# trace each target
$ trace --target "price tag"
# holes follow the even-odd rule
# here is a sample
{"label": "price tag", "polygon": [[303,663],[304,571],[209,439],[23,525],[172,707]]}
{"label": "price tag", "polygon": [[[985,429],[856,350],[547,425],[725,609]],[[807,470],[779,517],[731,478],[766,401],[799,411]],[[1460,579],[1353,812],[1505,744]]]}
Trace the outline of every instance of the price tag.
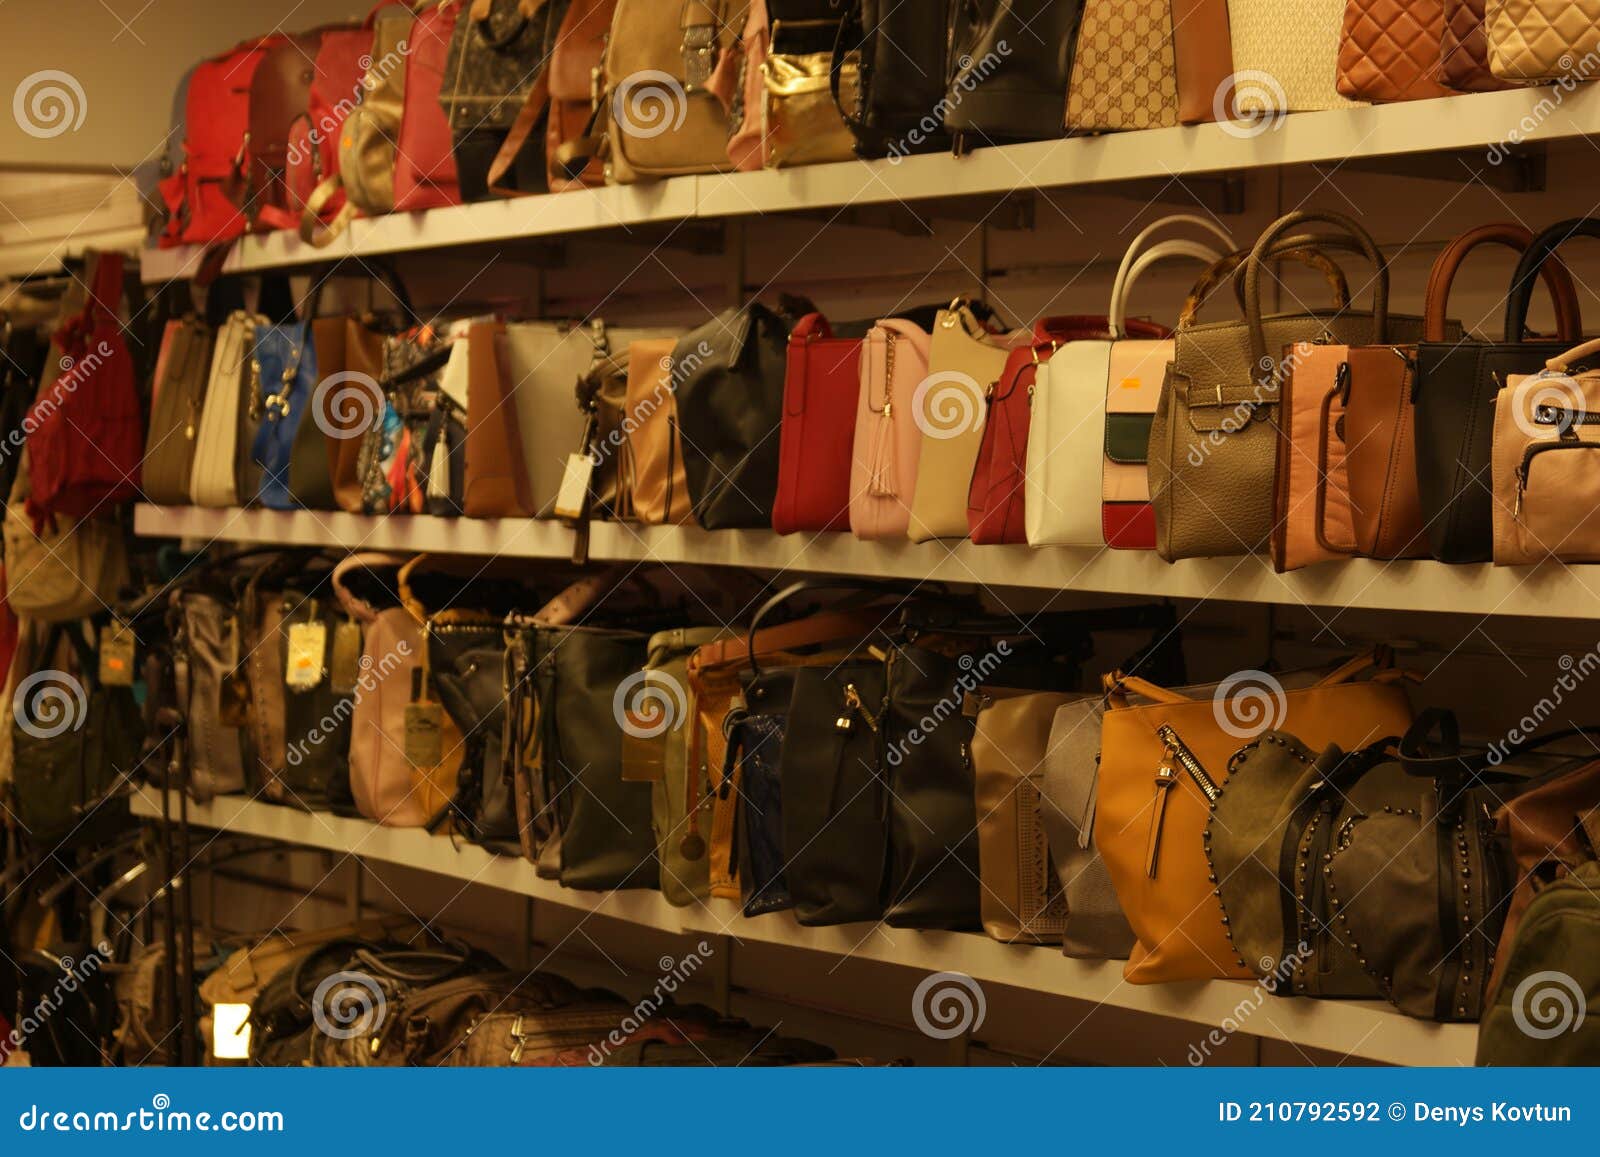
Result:
{"label": "price tag", "polygon": [[288,687],[296,691],[312,690],[320,683],[326,673],[327,635],[326,625],[319,620],[292,624],[289,628],[285,680]]}
{"label": "price tag", "polygon": [[442,708],[437,702],[412,702],[406,706],[404,722],[404,748],[406,757],[413,767],[421,769],[439,766],[443,759]]}
{"label": "price tag", "polygon": [[134,633],[124,623],[114,622],[101,628],[99,638],[98,669],[99,682],[104,686],[130,686],[134,683],[135,639]]}
{"label": "price tag", "polygon": [[558,517],[573,519],[582,517],[588,504],[589,488],[595,466],[594,460],[587,454],[573,453],[568,455],[563,476],[554,505],[554,512]]}
{"label": "price tag", "polygon": [[333,691],[341,696],[353,694],[356,690],[361,670],[362,634],[360,624],[353,619],[346,619],[335,627],[330,665],[330,680]]}

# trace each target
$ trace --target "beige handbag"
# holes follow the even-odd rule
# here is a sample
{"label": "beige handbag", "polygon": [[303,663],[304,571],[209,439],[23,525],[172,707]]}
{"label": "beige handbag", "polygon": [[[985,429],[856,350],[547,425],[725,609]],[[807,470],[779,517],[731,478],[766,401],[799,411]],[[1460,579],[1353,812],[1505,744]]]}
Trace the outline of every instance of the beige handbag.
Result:
{"label": "beige handbag", "polygon": [[624,421],[633,466],[632,505],[636,520],[648,524],[686,524],[692,521],[692,509],[685,475],[671,374],[671,357],[677,341],[671,339],[637,341],[630,345],[626,409]]}
{"label": "beige handbag", "polygon": [[114,520],[102,518],[79,520],[56,514],[36,533],[25,507],[31,484],[28,451],[24,444],[15,481],[4,514],[3,531],[7,602],[19,618],[51,622],[72,621],[101,614],[117,601],[122,588],[130,579],[122,524]]}
{"label": "beige handbag", "polygon": [[1576,72],[1577,62],[1589,61],[1600,49],[1600,0],[1488,0],[1485,17],[1490,69],[1495,77],[1513,82],[1544,82],[1568,79],[1587,80],[1593,75]]}
{"label": "beige handbag", "polygon": [[1600,458],[1594,455],[1600,448],[1600,371],[1568,374],[1568,367],[1600,353],[1600,339],[1593,340],[1550,360],[1542,373],[1510,376],[1496,400],[1492,449],[1493,555],[1495,565],[1523,565],[1553,559],[1569,562],[1600,562]]}
{"label": "beige handbag", "polygon": [[998,334],[987,331],[969,307],[959,300],[938,313],[929,347],[928,372],[906,401],[909,413],[922,437],[907,536],[916,543],[939,538],[963,539],[969,535],[967,508],[971,482],[981,445],[988,396],[1003,371],[1009,353],[1033,340],[1030,329]]}
{"label": "beige handbag", "polygon": [[1284,113],[1349,107],[1355,104],[1337,91],[1337,69],[1347,0],[1230,0],[1228,7],[1234,68],[1229,105],[1233,116],[1252,120],[1256,129],[1265,129]]}
{"label": "beige handbag", "polygon": [[1081,16],[1066,107],[1066,127],[1071,132],[1134,130],[1178,125],[1180,114],[1172,6],[1167,0],[1086,0]]}
{"label": "beige handbag", "polygon": [[184,505],[188,500],[197,434],[209,372],[212,334],[209,327],[199,318],[185,318],[169,325],[153,390],[149,427],[141,470],[141,488],[147,501],[167,505]]}
{"label": "beige handbag", "polygon": [[[241,449],[238,444],[241,410],[249,405],[252,354],[255,326],[267,324],[267,318],[235,310],[218,332],[214,342],[208,382],[195,443],[194,460],[189,479],[189,497],[192,504],[211,507],[232,507],[240,504],[237,464]],[[248,456],[249,447],[241,450]]]}

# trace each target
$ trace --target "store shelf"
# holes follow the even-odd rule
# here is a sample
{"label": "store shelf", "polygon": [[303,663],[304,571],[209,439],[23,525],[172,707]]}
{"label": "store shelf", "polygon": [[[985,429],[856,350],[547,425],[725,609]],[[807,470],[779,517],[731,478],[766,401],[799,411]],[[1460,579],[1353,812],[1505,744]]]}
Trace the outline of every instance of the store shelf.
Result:
{"label": "store shelf", "polygon": [[[301,266],[344,256],[366,256],[697,218],[727,218],[890,202],[925,204],[947,199],[1246,170],[1328,161],[1354,161],[1466,149],[1503,150],[1514,141],[1528,144],[1600,134],[1600,95],[1591,84],[1570,92],[1544,87],[1289,115],[1267,126],[1204,125],[985,148],[959,158],[945,153],[869,162],[853,161],[776,171],[680,177],[653,183],[511,199],[357,221],[333,246],[318,251],[288,232],[246,237],[236,244],[224,267],[228,273]],[[201,255],[196,247],[146,252],[140,274],[148,284],[192,276]],[[1472,179],[1468,168],[1452,164],[1441,175]]]}
{"label": "store shelf", "polygon": [[[1190,560],[1169,566],[1147,552],[976,545],[964,543],[861,542],[846,534],[780,536],[766,531],[708,531],[687,527],[648,527],[598,523],[592,527],[590,555],[593,560],[736,566],[742,568],[980,584],[997,588],[1064,590],[1148,598],[1209,599],[1255,603],[1600,620],[1600,567],[1552,565],[1534,569],[1364,560],[1331,563],[1286,575],[1275,574],[1264,557]],[[328,512],[207,509],[142,505],[136,508],[135,529],[140,535],[210,541],[560,559],[571,557],[574,532],[562,524],[529,520],[483,520],[418,517],[379,518]]]}
{"label": "store shelf", "polygon": [[[1471,1065],[1476,1047],[1475,1025],[1440,1025],[1414,1020],[1381,1003],[1317,1001],[1266,996],[1254,985],[1222,981],[1153,986],[1131,986],[1122,980],[1120,963],[1071,960],[1048,948],[1002,944],[974,934],[919,932],[861,925],[803,929],[786,913],[745,920],[731,900],[683,909],[671,907],[657,892],[642,890],[605,893],[577,892],[539,878],[529,863],[412,829],[383,828],[372,823],[221,796],[207,804],[190,804],[191,825],[397,864],[673,933],[698,933],[881,962],[925,972],[960,970],[982,983],[1018,987],[1215,1028],[1238,1019],[1247,1033],[1368,1061],[1413,1065]],[[159,817],[161,797],[147,789],[133,801],[135,815]],[[1242,1004],[1255,1009],[1242,1017]]]}

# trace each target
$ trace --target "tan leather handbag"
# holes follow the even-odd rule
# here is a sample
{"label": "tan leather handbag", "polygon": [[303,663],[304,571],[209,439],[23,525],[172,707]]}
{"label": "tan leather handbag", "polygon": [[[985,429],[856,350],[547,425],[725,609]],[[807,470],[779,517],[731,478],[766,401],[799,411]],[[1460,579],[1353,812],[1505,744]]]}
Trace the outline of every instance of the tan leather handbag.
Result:
{"label": "tan leather handbag", "polygon": [[[1109,706],[1102,723],[1100,772],[1095,806],[1094,837],[1138,941],[1123,974],[1132,983],[1250,977],[1256,974],[1233,947],[1207,859],[1204,834],[1213,804],[1226,785],[1232,756],[1245,743],[1273,727],[1294,734],[1316,751],[1333,742],[1350,751],[1387,736],[1403,734],[1411,722],[1411,708],[1387,650],[1380,650],[1353,658],[1307,687],[1285,688],[1286,681],[1259,671],[1242,671],[1211,690],[1174,691],[1115,672],[1104,677]],[[1372,678],[1356,678],[1376,668]]]}
{"label": "tan leather handbag", "polygon": [[968,536],[967,502],[973,472],[982,443],[982,429],[988,398],[1005,367],[1010,351],[1030,343],[1032,331],[1021,329],[1002,334],[989,331],[966,303],[958,300],[937,315],[929,348],[927,375],[904,401],[921,437],[907,534],[915,543],[940,538],[960,539]]}
{"label": "tan leather handbag", "polygon": [[198,318],[185,318],[169,326],[161,352],[153,395],[146,446],[140,474],[140,485],[146,499],[152,503],[178,505],[187,504],[200,422],[210,370],[212,342],[211,328]]}
{"label": "tan leather handbag", "polygon": [[632,503],[634,518],[645,524],[687,524],[693,519],[676,416],[676,405],[671,375],[672,355],[677,343],[667,338],[632,342],[630,346],[625,426],[633,464]]}
{"label": "tan leather handbag", "polygon": [[1442,0],[1348,0],[1344,16],[1343,33],[1339,48],[1337,88],[1341,95],[1355,100],[1385,102],[1425,99],[1449,94],[1450,90],[1438,81],[1445,16]]}
{"label": "tan leather handbag", "polygon": [[[1410,397],[1416,371],[1415,349],[1380,345],[1376,347],[1344,347],[1344,359],[1332,388],[1338,395],[1342,416],[1321,422],[1320,438],[1343,442],[1343,468],[1355,555],[1381,559],[1424,558],[1431,554],[1424,528],[1417,480],[1414,410]],[[1331,462],[1334,451],[1321,453],[1320,462]],[[1331,473],[1324,469],[1319,475],[1325,485]],[[1334,541],[1324,529],[1324,543]]]}
{"label": "tan leather handbag", "polygon": [[1498,79],[1489,68],[1486,26],[1486,0],[1443,0],[1445,22],[1441,37],[1439,69],[1439,80],[1450,89],[1458,91],[1495,91],[1513,87],[1512,83]]}
{"label": "tan leather handbag", "polygon": [[363,513],[362,486],[358,464],[363,437],[382,416],[384,397],[379,383],[384,374],[384,335],[354,316],[316,318],[311,325],[321,382],[312,400],[316,407],[314,427],[324,434],[333,499],[339,509],[353,513]]}
{"label": "tan leather handbag", "polygon": [[[1550,82],[1574,77],[1575,64],[1600,52],[1600,0],[1488,0],[1485,15],[1490,68],[1494,76],[1502,80],[1524,83]],[[1578,73],[1575,79],[1589,79]]]}
{"label": "tan leather handbag", "polygon": [[1052,727],[1058,709],[1079,696],[1058,693],[1010,694],[987,689],[970,696],[964,709],[976,716],[969,752],[976,788],[977,833],[981,887],[980,910],[984,929],[992,938],[1009,943],[1060,944],[1067,913],[1065,898],[1053,864],[1041,811],[1050,805],[1041,798]]}
{"label": "tan leather handbag", "polygon": [[1493,557],[1495,565],[1527,565],[1550,559],[1572,562],[1600,562],[1600,460],[1594,453],[1600,450],[1600,370],[1569,374],[1569,367],[1600,352],[1600,340],[1596,338],[1550,360],[1540,374],[1510,375],[1495,402],[1492,460],[1493,522]]}
{"label": "tan leather handbag", "polygon": [[531,492],[514,397],[516,383],[501,371],[498,347],[504,342],[505,324],[499,321],[474,321],[468,335],[468,392],[465,477],[463,513],[474,518],[531,518],[536,512]]}
{"label": "tan leather handbag", "polygon": [[1283,383],[1278,444],[1277,497],[1272,548],[1274,567],[1280,573],[1347,556],[1355,550],[1344,458],[1345,439],[1328,436],[1327,426],[1342,416],[1342,407],[1332,409],[1342,396],[1336,385],[1347,347],[1303,341],[1292,346]]}
{"label": "tan leather handbag", "polygon": [[1176,63],[1174,8],[1167,0],[1087,0],[1082,7],[1067,98],[1065,124],[1068,131],[1085,132],[1132,130],[1173,126],[1180,122],[1179,74]]}

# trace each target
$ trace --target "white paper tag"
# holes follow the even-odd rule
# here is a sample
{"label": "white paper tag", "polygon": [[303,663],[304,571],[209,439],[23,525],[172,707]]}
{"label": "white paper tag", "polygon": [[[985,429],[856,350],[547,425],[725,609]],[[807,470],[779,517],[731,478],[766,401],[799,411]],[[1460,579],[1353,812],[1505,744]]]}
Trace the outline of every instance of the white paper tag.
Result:
{"label": "white paper tag", "polygon": [[563,476],[554,506],[555,515],[562,518],[581,518],[587,503],[590,483],[594,469],[593,459],[587,454],[573,453],[568,455]]}

